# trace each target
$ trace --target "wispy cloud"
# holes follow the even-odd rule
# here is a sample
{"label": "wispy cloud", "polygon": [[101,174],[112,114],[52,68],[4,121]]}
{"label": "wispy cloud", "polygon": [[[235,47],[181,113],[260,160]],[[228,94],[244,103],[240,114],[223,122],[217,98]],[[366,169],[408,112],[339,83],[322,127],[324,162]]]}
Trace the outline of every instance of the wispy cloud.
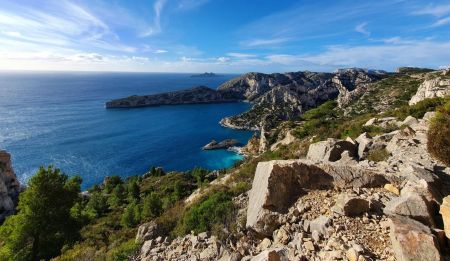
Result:
{"label": "wispy cloud", "polygon": [[234,52],[230,52],[226,54],[228,55],[226,56],[228,56],[236,58],[251,58],[256,57],[258,56],[254,54],[242,53]]}
{"label": "wispy cloud", "polygon": [[157,54],[161,54],[166,53],[169,51],[162,49],[157,49],[159,50],[155,50],[154,53]]}
{"label": "wispy cloud", "polygon": [[362,34],[366,36],[367,37],[371,35],[370,30],[369,32],[367,28],[366,28],[368,23],[367,22],[361,23],[356,26],[354,30],[357,32]]}
{"label": "wispy cloud", "polygon": [[164,7],[167,1],[168,0],[156,0],[156,1],[153,6],[154,13],[153,24],[153,25],[148,28],[143,32],[139,35],[142,37],[147,37],[161,32],[161,14]]}
{"label": "wispy cloud", "polygon": [[450,24],[450,17],[448,17],[440,19],[433,24],[432,27],[437,27],[445,25]]}
{"label": "wispy cloud", "polygon": [[272,39],[255,39],[244,41],[243,40],[242,45],[249,47],[250,47],[270,46],[280,44],[289,41],[289,38],[274,38]]}
{"label": "wispy cloud", "polygon": [[444,5],[429,5],[425,7],[422,7],[413,12],[413,14],[418,15],[432,15],[438,17],[444,16],[448,14],[450,14],[450,4],[446,4]]}
{"label": "wispy cloud", "polygon": [[211,0],[179,0],[178,3],[178,9],[183,10],[190,10],[195,9],[209,2]]}

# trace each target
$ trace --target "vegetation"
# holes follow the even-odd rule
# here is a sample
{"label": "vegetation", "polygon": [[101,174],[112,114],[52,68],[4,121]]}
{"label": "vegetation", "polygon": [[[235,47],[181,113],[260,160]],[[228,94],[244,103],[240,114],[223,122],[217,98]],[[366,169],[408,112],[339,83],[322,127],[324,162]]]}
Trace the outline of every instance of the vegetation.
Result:
{"label": "vegetation", "polygon": [[374,149],[369,152],[368,156],[368,160],[377,162],[384,161],[389,157],[390,153],[384,148],[380,148],[378,149]]}
{"label": "vegetation", "polygon": [[448,166],[450,166],[450,98],[447,96],[447,102],[442,106],[437,109],[436,115],[431,121],[428,133],[428,141],[427,146],[430,153],[435,157],[444,163]]}
{"label": "vegetation", "polygon": [[45,169],[41,167],[37,173],[30,179],[27,190],[20,194],[20,199],[18,209],[18,214],[9,217],[1,227],[0,232],[0,260],[39,260],[43,259],[47,260],[60,254],[61,250],[64,246],[73,244],[79,237],[78,231],[80,227],[79,221],[71,215],[71,210],[79,200],[81,179],[78,177],[69,178],[58,170],[52,167]]}

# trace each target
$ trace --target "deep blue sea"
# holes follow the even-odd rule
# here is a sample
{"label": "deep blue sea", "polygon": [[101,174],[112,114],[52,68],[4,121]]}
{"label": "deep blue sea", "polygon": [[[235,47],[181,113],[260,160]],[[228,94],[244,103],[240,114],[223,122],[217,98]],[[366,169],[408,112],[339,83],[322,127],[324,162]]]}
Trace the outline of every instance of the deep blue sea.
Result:
{"label": "deep blue sea", "polygon": [[209,78],[193,78],[188,74],[120,73],[21,73],[1,72],[0,77],[0,148],[8,150],[12,154],[14,170],[23,183],[35,173],[39,166],[52,164],[69,175],[80,175],[83,179],[83,189],[103,181],[104,176],[113,175],[127,176],[143,174],[152,166],[161,166],[166,170],[185,171],[197,166],[213,169],[218,169],[231,166],[240,156],[226,150],[204,151],[200,148],[213,139],[235,138],[244,143],[251,137],[251,132],[233,130],[221,127],[218,123],[221,118],[242,112],[249,108],[249,104],[239,103],[196,105],[165,106],[134,109],[105,109],[104,104],[107,100],[127,96],[149,94],[192,87],[198,85],[205,85],[213,88],[236,76],[231,75]]}

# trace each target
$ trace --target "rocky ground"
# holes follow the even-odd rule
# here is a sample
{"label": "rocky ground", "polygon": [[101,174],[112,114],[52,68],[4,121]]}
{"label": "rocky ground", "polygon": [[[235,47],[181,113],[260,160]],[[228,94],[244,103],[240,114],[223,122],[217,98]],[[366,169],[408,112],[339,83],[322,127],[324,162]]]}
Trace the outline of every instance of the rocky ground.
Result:
{"label": "rocky ground", "polygon": [[[401,123],[392,118],[371,119],[365,124],[370,125],[394,124],[403,128],[393,132],[371,137],[364,133],[356,139],[339,140],[331,139],[311,145],[306,159],[262,162],[258,165],[251,190],[234,200],[241,208],[237,232],[220,239],[205,232],[197,235],[192,234],[171,240],[158,236],[156,225],[151,223],[142,225],[136,240],[144,242],[138,259],[145,260],[355,260],[448,260],[448,234],[443,229],[449,225],[450,206],[442,204],[444,196],[450,193],[450,170],[431,157],[426,150],[428,121],[434,115],[428,112],[423,119],[408,118]],[[372,151],[386,150],[388,155],[378,162],[367,160]],[[447,197],[444,202],[450,201]]]}

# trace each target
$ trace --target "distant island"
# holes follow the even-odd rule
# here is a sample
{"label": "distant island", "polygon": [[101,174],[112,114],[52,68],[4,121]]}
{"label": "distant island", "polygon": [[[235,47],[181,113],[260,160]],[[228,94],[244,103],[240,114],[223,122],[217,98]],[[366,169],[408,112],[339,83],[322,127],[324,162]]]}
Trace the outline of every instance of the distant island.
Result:
{"label": "distant island", "polygon": [[221,75],[218,75],[212,72],[204,72],[206,73],[198,74],[191,75],[191,77],[218,77]]}

